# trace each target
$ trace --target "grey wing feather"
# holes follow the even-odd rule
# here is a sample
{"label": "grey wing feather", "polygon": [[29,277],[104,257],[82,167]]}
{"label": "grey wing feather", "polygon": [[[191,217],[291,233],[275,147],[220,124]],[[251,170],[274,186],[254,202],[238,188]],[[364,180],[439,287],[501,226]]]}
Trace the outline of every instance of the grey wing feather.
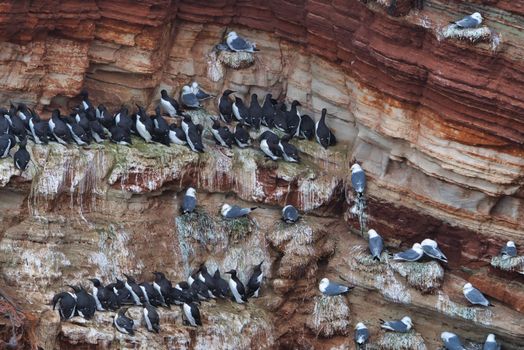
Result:
{"label": "grey wing feather", "polygon": [[394,254],[394,260],[399,260],[415,261],[419,259],[420,259],[421,256],[415,250],[411,249],[408,250],[403,252],[402,252]]}
{"label": "grey wing feather", "polygon": [[295,208],[289,207],[284,211],[284,219],[287,220],[296,221],[298,218],[298,213]]}
{"label": "grey wing feather", "polygon": [[483,346],[483,350],[499,350],[502,348],[495,342],[485,342]]}
{"label": "grey wing feather", "polygon": [[237,38],[231,41],[231,47],[236,50],[248,50],[252,49],[252,45],[247,42],[247,41],[240,37],[237,37]]}
{"label": "grey wing feather", "polygon": [[446,349],[451,350],[463,350],[465,349],[462,344],[460,340],[457,336],[456,336],[449,338],[445,343]]}
{"label": "grey wing feather", "polygon": [[185,196],[183,200],[183,211],[186,212],[191,212],[195,209],[196,205],[196,198],[195,198],[191,196]]}
{"label": "grey wing feather", "polygon": [[381,237],[379,236],[378,236],[371,238],[369,241],[369,248],[372,255],[372,256],[376,257],[380,257],[381,254],[383,249],[383,241]]}
{"label": "grey wing feather", "polygon": [[427,255],[434,258],[438,259],[442,259],[447,260],[446,258],[438,248],[435,248],[431,246],[422,246],[422,248]]}
{"label": "grey wing feather", "polygon": [[401,332],[405,332],[407,331],[407,327],[403,322],[399,321],[388,321],[384,323],[384,327],[385,326],[394,331]]}
{"label": "grey wing feather", "polygon": [[472,17],[471,16],[467,16],[462,19],[458,21],[455,22],[456,25],[463,28],[473,28],[477,27],[478,23],[478,21]]}
{"label": "grey wing feather", "polygon": [[467,293],[466,292],[466,297],[471,303],[476,304],[483,304],[487,305],[490,303],[489,302],[481,292],[476,289],[474,289]]}
{"label": "grey wing feather", "polygon": [[324,293],[331,296],[336,295],[338,295],[346,292],[350,289],[346,286],[335,283],[329,283]]}
{"label": "grey wing feather", "polygon": [[201,100],[206,99],[211,97],[212,96],[208,94],[201,90],[198,90],[197,94],[196,95],[197,99]]}
{"label": "grey wing feather", "polygon": [[199,106],[199,102],[197,98],[194,94],[190,93],[191,94],[186,94],[182,95],[182,101],[186,106],[193,107],[197,107]]}
{"label": "grey wing feather", "polygon": [[120,327],[125,328],[133,328],[133,320],[130,319],[126,317],[118,317],[116,321],[116,322]]}
{"label": "grey wing feather", "polygon": [[230,210],[228,212],[226,216],[229,218],[237,218],[249,214],[250,210],[247,208],[241,208],[237,206],[232,206]]}
{"label": "grey wing feather", "polygon": [[355,191],[358,192],[364,192],[364,191],[366,184],[366,180],[364,171],[359,171],[354,173],[353,173],[351,177],[352,185]]}
{"label": "grey wing feather", "polygon": [[517,252],[515,247],[510,247],[506,246],[502,248],[501,253],[502,254],[509,255],[507,256],[513,257],[517,255]]}

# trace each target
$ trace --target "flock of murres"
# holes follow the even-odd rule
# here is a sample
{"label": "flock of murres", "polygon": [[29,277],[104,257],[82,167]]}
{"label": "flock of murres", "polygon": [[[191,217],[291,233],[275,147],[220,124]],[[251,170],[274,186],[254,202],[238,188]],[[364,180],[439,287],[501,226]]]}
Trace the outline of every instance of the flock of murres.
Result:
{"label": "flock of murres", "polygon": [[[203,126],[194,124],[190,115],[183,113],[177,101],[162,89],[160,101],[153,116],[148,116],[143,107],[137,105],[138,111],[130,117],[127,107],[123,107],[112,116],[102,104],[95,108],[90,102],[86,91],[81,92],[82,102],[69,116],[61,116],[60,111],[55,108],[49,121],[41,120],[37,113],[23,104],[0,110],[0,157],[7,157],[17,142],[20,147],[13,157],[16,167],[24,171],[30,159],[29,152],[25,149],[28,137],[38,144],[46,144],[50,139],[63,144],[74,142],[82,147],[92,141],[103,142],[108,138],[114,143],[132,145],[131,134],[136,134],[147,142],[186,145],[194,152],[204,152],[202,138]],[[152,283],[146,282],[138,283],[130,276],[126,275],[126,281],[118,280],[105,286],[96,278],[90,279],[93,284],[91,295],[81,286],[70,286],[72,291],[58,293],[52,300],[53,310],[58,303],[60,316],[63,321],[78,315],[90,320],[96,311],[117,310],[113,323],[119,332],[134,335],[134,321],[125,315],[128,308],[120,308],[124,305],[142,305],[144,320],[148,331],[160,332],[160,320],[156,307],[162,306],[181,305],[188,325],[202,326],[198,304],[202,301],[217,298],[229,298],[238,303],[244,303],[251,297],[258,297],[263,277],[261,263],[254,268],[246,287],[238,278],[234,269],[225,273],[232,275],[228,282],[222,278],[218,269],[211,277],[204,264],[185,281],[179,282],[174,287],[162,272],[154,272],[155,279]],[[267,128],[259,137],[260,148],[265,155],[274,161],[281,158],[289,162],[298,162],[300,158],[296,147],[287,142],[293,137],[308,139],[314,138],[325,148],[334,145],[337,139],[325,123],[327,110],[323,108],[320,120],[315,123],[312,118],[306,115],[301,116],[297,109],[299,101],[293,101],[289,111],[284,103],[276,101],[268,93],[261,106],[255,93],[248,108],[238,96],[233,102],[229,96],[236,91],[226,90],[218,100],[220,120],[213,118],[212,134],[218,145],[230,148],[235,144],[243,149],[253,142],[247,128],[260,129],[261,125]],[[393,260],[414,262],[424,258],[435,259],[446,263],[447,259],[434,240],[425,239],[408,250],[393,254]],[[188,109],[201,108],[201,101],[212,98],[194,82],[183,87],[180,98],[183,106]],[[320,292],[329,297],[348,293],[353,287],[333,282],[324,277],[319,284]],[[255,52],[255,45],[231,31],[226,39],[229,50]],[[467,282],[462,289],[465,297],[472,305],[493,306],[477,288]],[[407,333],[414,324],[408,315],[399,320],[383,321],[380,327],[388,331]],[[366,184],[364,171],[358,163],[351,166],[352,174],[352,184],[358,197],[362,197]],[[383,239],[371,228],[368,232],[370,253],[373,259],[380,260],[383,248]],[[225,203],[220,212],[225,219],[235,219],[249,214],[257,208],[243,208]],[[459,337],[452,332],[442,332],[441,337],[445,347],[450,350],[464,349]],[[196,207],[196,190],[190,187],[186,192],[182,205],[183,214],[192,213]],[[368,328],[360,321],[356,326],[354,340],[359,347],[366,344],[370,336]],[[295,223],[300,217],[298,211],[290,204],[282,209],[282,219],[289,224]],[[517,255],[515,243],[510,241],[501,251],[503,258],[513,257]],[[493,334],[488,334],[483,350],[501,349]],[[161,109],[170,117],[182,117],[181,125],[167,123],[161,113]],[[286,133],[284,137],[280,138],[270,129],[274,128]],[[227,125],[234,120],[238,121],[232,133]]]}

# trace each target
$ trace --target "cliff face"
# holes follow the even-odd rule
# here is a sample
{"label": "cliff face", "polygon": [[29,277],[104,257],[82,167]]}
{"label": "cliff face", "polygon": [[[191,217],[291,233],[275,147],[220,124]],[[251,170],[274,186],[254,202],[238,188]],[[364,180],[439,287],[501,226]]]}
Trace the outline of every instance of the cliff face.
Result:
{"label": "cliff face", "polygon": [[[395,18],[386,14],[387,1],[224,1],[90,1],[4,2],[0,7],[0,37],[3,41],[0,57],[0,103],[23,102],[44,110],[59,106],[64,110],[76,104],[78,91],[86,86],[92,100],[112,108],[124,103],[142,103],[153,109],[163,87],[177,95],[181,86],[194,79],[215,95],[228,87],[242,94],[267,92],[301,101],[303,113],[318,117],[323,106],[329,110],[328,122],[342,144],[326,152],[312,142],[298,142],[307,162],[299,167],[267,164],[254,150],[225,153],[213,148],[201,157],[178,147],[139,145],[130,149],[108,145],[81,150],[59,146],[31,147],[34,164],[20,176],[9,160],[0,160],[1,207],[0,273],[16,298],[34,303],[40,339],[46,349],[104,341],[108,348],[126,339],[114,338],[107,321],[95,336],[83,334],[96,326],[58,324],[58,317],[42,304],[66,283],[83,281],[93,275],[113,277],[125,272],[147,279],[149,272],[168,266],[173,280],[181,279],[202,259],[224,268],[246,269],[266,256],[268,280],[264,298],[247,309],[229,310],[241,315],[240,324],[253,324],[248,337],[267,339],[259,347],[289,346],[328,348],[348,343],[345,336],[363,316],[373,323],[379,318],[403,316],[405,303],[422,314],[414,321],[429,348],[434,348],[442,329],[432,321],[437,317],[460,333],[478,342],[489,330],[501,335],[509,348],[524,341],[524,332],[519,325],[524,307],[522,276],[489,268],[489,260],[508,239],[523,247],[524,113],[523,12],[521,3],[504,1],[425,1],[424,10],[408,9],[414,2],[402,1]],[[441,292],[427,298],[389,267],[365,268],[365,262],[357,259],[365,242],[346,231],[359,225],[347,210],[353,202],[348,170],[354,158],[361,163],[368,177],[368,224],[388,239],[388,245],[404,247],[429,236],[437,240],[450,260]],[[319,314],[323,300],[312,299],[322,274],[344,275],[362,287],[350,301],[347,327],[326,332]],[[216,208],[230,191],[240,200],[268,205],[256,218],[258,224],[246,240],[230,241],[231,232],[216,216]],[[211,50],[231,28],[254,41],[260,49],[253,66],[238,71],[218,66]],[[205,197],[200,201],[221,233],[216,237],[193,237],[198,233],[175,219],[180,191],[192,183]],[[490,41],[474,44],[442,37],[448,21],[479,9],[494,33]],[[180,325],[180,315],[174,311],[163,316],[178,323],[171,331],[181,336],[162,341],[151,336],[150,344],[179,344],[189,337],[192,341],[187,347],[207,346],[235,331],[226,327],[188,336]],[[507,304],[490,313],[461,307],[460,290],[462,279],[472,280],[484,293]],[[299,232],[274,225],[279,212],[274,208],[290,202],[309,214]],[[211,320],[224,305],[213,305],[204,310]],[[381,307],[382,295],[401,304]],[[220,245],[217,251],[202,247],[202,243]],[[209,103],[206,110],[215,111],[215,102]],[[329,341],[317,334],[335,335]],[[369,273],[377,270],[381,279]]]}

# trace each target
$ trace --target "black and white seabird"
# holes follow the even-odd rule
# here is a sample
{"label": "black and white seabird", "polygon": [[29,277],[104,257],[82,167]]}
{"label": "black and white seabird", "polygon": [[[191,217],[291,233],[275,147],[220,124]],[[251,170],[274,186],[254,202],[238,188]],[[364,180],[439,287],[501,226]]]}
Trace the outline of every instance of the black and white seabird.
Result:
{"label": "black and white seabird", "polygon": [[186,136],[185,132],[179,127],[174,123],[173,123],[169,125],[169,136],[170,142],[175,144],[182,145],[187,145]]}
{"label": "black and white seabird", "polygon": [[389,321],[379,320],[382,322],[381,327],[382,328],[386,330],[402,333],[405,333],[409,331],[412,327],[413,326],[411,318],[407,316],[406,316],[401,319],[402,320],[397,320]]}
{"label": "black and white seabird", "polygon": [[249,125],[250,118],[249,117],[249,110],[245,105],[241,98],[237,97],[235,97],[235,102],[233,102],[232,107],[233,114],[235,117],[237,121],[243,121],[244,123]]}
{"label": "black and white seabird", "polygon": [[85,129],[72,117],[66,117],[65,120],[66,124],[69,129],[70,134],[74,141],[80,146],[86,145],[90,143],[90,138]]}
{"label": "black and white seabird", "polygon": [[124,274],[127,280],[126,279],[125,285],[126,289],[130,292],[133,301],[135,305],[143,305],[144,300],[145,302],[145,297],[142,290],[136,282],[134,278],[126,274]]}
{"label": "black and white seabird", "polygon": [[279,147],[281,151],[281,153],[285,161],[290,162],[296,163],[300,162],[300,158],[298,149],[293,145],[288,142],[290,140],[291,136],[289,135],[285,135],[279,142]]}
{"label": "black and white seabird", "polygon": [[30,160],[30,155],[26,148],[27,140],[25,137],[24,139],[20,141],[19,145],[19,149],[15,152],[14,157],[14,164],[16,168],[22,171],[24,171],[26,168]]}
{"label": "black and white seabird", "polygon": [[83,287],[79,286],[69,286],[74,290],[76,297],[76,309],[75,314],[89,320],[94,316],[96,309],[96,302],[93,296],[88,293]]}
{"label": "black and white seabird", "polygon": [[71,142],[71,136],[70,131],[66,123],[61,120],[60,115],[60,110],[56,109],[52,111],[52,115],[48,122],[49,128],[56,141],[60,143],[65,145]]}
{"label": "black and white seabird", "polygon": [[117,298],[119,305],[128,304],[133,306],[134,302],[130,292],[129,291],[126,287],[124,281],[120,280],[117,278],[115,283],[108,284],[107,287],[108,288],[112,289]]}
{"label": "black and white seabird", "polygon": [[220,117],[225,123],[229,124],[232,120],[233,116],[233,112],[232,107],[233,103],[231,99],[230,100],[229,95],[235,92],[235,91],[228,89],[226,89],[223,93],[219,99],[218,104],[218,108]]}
{"label": "black and white seabird", "polygon": [[16,142],[15,137],[11,134],[2,134],[4,135],[0,135],[0,158],[7,158],[9,155],[10,150],[15,146]]}
{"label": "black and white seabird", "polygon": [[13,108],[9,113],[4,116],[8,120],[10,128],[10,133],[12,133],[15,137],[18,143],[19,142],[25,138],[27,133],[25,124],[24,123],[20,117],[16,114],[16,109]]}
{"label": "black and white seabird", "polygon": [[188,127],[186,134],[186,139],[189,146],[193,152],[198,152],[203,153],[204,151],[204,145],[203,145],[201,133],[196,125],[193,124]]}
{"label": "black and white seabird", "polygon": [[473,14],[466,16],[459,20],[452,22],[453,23],[458,27],[462,29],[477,28],[481,24],[483,20],[482,15],[478,12],[473,13]]}
{"label": "black and white seabird", "polygon": [[319,289],[324,295],[329,296],[334,296],[348,293],[348,292],[355,287],[352,287],[332,282],[327,278],[322,278],[319,284]]}
{"label": "black and white seabird", "polygon": [[102,143],[107,139],[106,132],[104,129],[103,125],[101,124],[99,120],[90,120],[89,123],[89,128],[92,138],[98,143]]}
{"label": "black and white seabird", "polygon": [[151,119],[153,122],[154,131],[153,140],[167,145],[171,142],[169,134],[170,130],[169,125],[163,117],[162,118],[160,104],[155,107],[155,115],[151,116]]}
{"label": "black and white seabird", "polygon": [[293,223],[297,222],[300,217],[298,210],[293,206],[291,205],[286,205],[282,210],[282,220],[287,223]]}
{"label": "black and white seabird", "polygon": [[273,139],[262,138],[260,142],[260,148],[266,156],[270,158],[274,161],[278,160],[282,156],[282,152],[279,146],[280,139],[276,141]]}
{"label": "black and white seabird", "polygon": [[112,288],[107,286],[105,288],[98,279],[94,278],[89,280],[93,283],[92,294],[95,299],[96,305],[98,311],[111,310],[116,310],[120,307],[120,303],[116,294]]}
{"label": "black and white seabird", "polygon": [[165,89],[161,90],[161,96],[160,103],[164,112],[168,114],[171,117],[175,117],[178,113],[180,109],[178,102],[173,98],[168,95],[167,91]]}
{"label": "black and white seabird", "polygon": [[354,190],[360,198],[362,196],[365,190],[366,184],[366,180],[365,173],[361,167],[358,163],[356,163],[351,166],[351,178],[352,186]]}
{"label": "black and white seabird", "polygon": [[203,90],[202,90],[199,85],[195,80],[191,85],[192,92],[193,92],[199,101],[201,101],[209,99],[213,97],[215,97],[207,93]]}
{"label": "black and white seabird", "polygon": [[274,119],[275,109],[273,104],[271,100],[272,100],[272,96],[271,94],[267,94],[264,100],[264,102],[262,108],[262,113],[261,124],[266,126],[269,128],[273,128],[274,126]]}
{"label": "black and white seabird", "polygon": [[153,283],[153,287],[157,290],[161,297],[163,302],[166,304],[169,304],[169,301],[167,297],[169,294],[169,292],[172,288],[172,283],[166,278],[164,273],[160,272],[153,272],[154,276],[155,276],[155,280]]}
{"label": "black and white seabird", "polygon": [[211,118],[213,122],[211,129],[214,138],[217,144],[227,148],[232,148],[232,146],[235,141],[234,136],[231,132],[227,126],[222,127],[218,119]]}
{"label": "black and white seabird", "polygon": [[30,129],[33,140],[36,144],[47,144],[48,142],[50,129],[47,121],[41,121],[38,115],[36,113],[30,115],[28,123]]}
{"label": "black and white seabird", "polygon": [[263,114],[262,108],[259,103],[257,94],[253,94],[251,97],[251,102],[249,108],[249,124],[255,128],[256,130],[260,130],[261,121]]}
{"label": "black and white seabird", "polygon": [[373,229],[369,229],[371,230],[368,230],[368,242],[370,253],[374,260],[376,260],[380,261],[382,250],[383,252],[383,240],[381,236]]}
{"label": "black and white seabird", "polygon": [[479,290],[474,287],[473,287],[471,283],[466,283],[463,288],[463,293],[465,297],[470,303],[474,305],[489,306],[493,306],[490,302]]}
{"label": "black and white seabird", "polygon": [[114,122],[116,126],[120,127],[125,130],[125,131],[130,133],[132,131],[133,125],[133,120],[129,117],[128,113],[128,109],[125,107],[121,107],[121,109],[115,114],[114,118]]}
{"label": "black and white seabird", "polygon": [[84,111],[90,109],[94,109],[94,108],[91,102],[90,102],[87,90],[83,90],[80,93],[81,98],[82,96],[82,108]]}
{"label": "black and white seabird", "polygon": [[183,105],[189,108],[198,108],[200,107],[200,103],[196,96],[193,92],[192,88],[189,86],[185,85],[182,89],[180,102],[181,101]]}
{"label": "black and white seabird", "polygon": [[275,111],[273,118],[274,127],[278,130],[282,131],[283,132],[287,132],[287,122],[286,115],[287,111],[284,103],[282,102],[276,106]]}
{"label": "black and white seabird", "polygon": [[216,287],[217,297],[226,298],[230,297],[230,292],[229,285],[227,281],[221,277],[218,267],[213,276],[213,279]]}
{"label": "black and white seabird", "polygon": [[128,309],[129,308],[121,308],[114,317],[113,323],[119,332],[133,336],[134,334],[134,323],[133,319],[130,318],[125,315]]}
{"label": "black and white seabird", "polygon": [[152,142],[153,137],[154,133],[154,124],[150,117],[146,113],[142,106],[137,105],[138,111],[136,115],[135,126],[137,132],[147,143]]}
{"label": "black and white seabird", "polygon": [[160,332],[160,318],[156,308],[151,305],[146,303],[146,304],[143,309],[143,314],[145,323],[148,330],[148,331],[158,333]]}
{"label": "black and white seabird", "polygon": [[7,112],[8,114],[7,110],[4,109],[0,109],[0,135],[8,134],[10,129],[10,125],[9,120],[6,118]]}
{"label": "black and white seabird", "polygon": [[62,292],[55,295],[52,300],[53,308],[54,311],[57,303],[58,303],[58,308],[61,321],[62,320],[66,320],[70,319],[75,316],[76,308],[77,298],[75,294],[70,292]]}
{"label": "black and white seabird", "polygon": [[504,258],[516,257],[517,255],[517,251],[515,243],[512,241],[508,241],[505,246],[501,249],[500,255]]}
{"label": "black and white seabird", "polygon": [[488,334],[488,335],[485,342],[483,346],[483,350],[499,350],[501,349],[501,345],[497,343],[496,339],[494,334]]}
{"label": "black and white seabird", "polygon": [[325,119],[326,118],[327,110],[325,107],[322,111],[320,120],[316,123],[315,128],[315,133],[316,139],[319,144],[326,149],[331,146],[336,144],[336,139],[334,135],[328,127],[327,127]]}
{"label": "black and white seabird", "polygon": [[465,350],[465,349],[460,339],[456,334],[449,332],[446,331],[441,333],[441,339],[444,345],[446,350]]}
{"label": "black and white seabird", "polygon": [[407,250],[402,252],[396,253],[393,256],[393,260],[402,261],[407,261],[411,262],[418,261],[424,255],[424,251],[419,243],[415,243],[411,248]]}
{"label": "black and white seabird", "polygon": [[299,132],[299,137],[303,139],[312,140],[315,135],[315,123],[312,118],[308,115],[301,115],[301,120]]}
{"label": "black and white seabird", "polygon": [[184,314],[189,324],[194,327],[201,326],[202,326],[200,314],[198,307],[195,303],[188,303],[184,302],[183,307]]}
{"label": "black and white seabird", "polygon": [[145,300],[145,304],[150,304],[155,307],[158,307],[163,306],[167,307],[167,305],[164,300],[160,293],[154,288],[153,284],[152,284],[148,282],[143,282],[139,284],[139,285]]}
{"label": "black and white seabird", "polygon": [[96,278],[92,278],[94,279],[89,279],[93,284],[92,293],[91,293],[94,298],[96,303],[96,307],[97,311],[105,311],[105,309],[102,304],[100,300],[102,296],[99,296],[99,291],[102,295],[104,288],[101,284],[101,282]]}
{"label": "black and white seabird", "polygon": [[229,283],[229,287],[232,295],[232,299],[236,302],[241,304],[247,302],[246,290],[242,282],[238,279],[236,270],[232,268],[232,270],[226,272],[226,274],[230,274],[231,276],[228,283]]}
{"label": "black and white seabird", "polygon": [[367,327],[362,322],[358,322],[355,327],[354,338],[355,342],[357,345],[358,349],[362,349],[362,346],[368,341],[369,337],[369,331]]}
{"label": "black and white seabird", "polygon": [[211,298],[215,298],[218,296],[217,287],[213,278],[209,273],[205,264],[202,264],[199,269],[198,274],[197,276],[199,280],[205,283],[209,290],[209,295]]}
{"label": "black and white seabird", "polygon": [[181,210],[182,214],[191,213],[195,210],[197,202],[196,195],[196,191],[194,188],[190,187],[186,190],[186,192],[184,196],[182,204]]}
{"label": "black and white seabird", "polygon": [[250,298],[253,297],[258,298],[261,285],[263,278],[263,273],[261,267],[264,261],[263,261],[256,265],[249,279],[246,288],[247,286],[247,293],[246,297]]}
{"label": "black and white seabird", "polygon": [[298,137],[300,132],[301,118],[300,114],[297,109],[297,106],[301,106],[300,102],[296,100],[294,100],[291,105],[291,109],[286,114],[287,133],[292,136],[294,136]]}
{"label": "black and white seabird", "polygon": [[250,52],[252,53],[260,50],[257,50],[255,44],[254,44],[243,38],[239,36],[238,36],[236,32],[233,31],[228,33],[226,40],[227,46],[228,46],[230,50],[237,52]]}
{"label": "black and white seabird", "polygon": [[239,122],[235,127],[234,132],[234,139],[237,144],[240,148],[245,148],[251,145],[252,140],[250,135],[247,129],[245,128],[244,127],[243,122]]}
{"label": "black and white seabird", "polygon": [[110,128],[110,140],[115,143],[117,144],[126,145],[130,145],[132,144],[131,135],[129,130],[124,128],[117,125],[114,126]]}
{"label": "black and white seabird", "polygon": [[191,276],[190,276],[192,280],[192,283],[190,283],[190,289],[195,292],[198,297],[199,300],[203,300],[203,301],[207,300],[211,298],[216,298],[216,297],[207,285],[206,283],[199,279],[198,275],[198,271],[196,273]]}
{"label": "black and white seabird", "polygon": [[238,206],[234,205],[232,206],[228,204],[223,204],[222,208],[221,209],[221,214],[224,218],[229,219],[234,219],[246,216],[257,208],[257,207],[246,208],[242,208]]}
{"label": "black and white seabird", "polygon": [[425,254],[430,257],[444,262],[447,263],[447,259],[446,257],[439,248],[437,242],[433,240],[429,239],[425,239],[421,242],[421,246]]}

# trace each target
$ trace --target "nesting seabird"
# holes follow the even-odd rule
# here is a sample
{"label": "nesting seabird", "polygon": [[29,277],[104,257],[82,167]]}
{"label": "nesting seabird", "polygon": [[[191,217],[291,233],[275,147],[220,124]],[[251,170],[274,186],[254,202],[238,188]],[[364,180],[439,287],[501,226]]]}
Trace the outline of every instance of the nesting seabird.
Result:
{"label": "nesting seabird", "polygon": [[234,133],[234,139],[239,147],[241,148],[245,148],[251,145],[252,140],[250,135],[248,131],[244,126],[243,121],[241,121],[235,126]]}
{"label": "nesting seabird", "polygon": [[356,324],[355,328],[354,339],[358,347],[360,348],[368,341],[369,337],[369,331],[367,327],[361,322],[360,322]]}
{"label": "nesting seabird", "polygon": [[126,277],[125,287],[128,290],[132,297],[132,299],[135,305],[142,305],[142,301],[145,300],[145,295],[144,297],[143,292],[139,286],[136,282],[134,278],[126,274],[123,275]]}
{"label": "nesting seabird", "polygon": [[282,210],[282,220],[287,223],[293,223],[297,222],[300,217],[298,210],[293,206],[291,205],[286,205]]}
{"label": "nesting seabird", "polygon": [[136,130],[138,133],[147,143],[152,142],[154,131],[154,124],[152,120],[146,113],[142,106],[137,105],[138,111],[136,115],[136,119],[135,123]]}
{"label": "nesting seabird", "polygon": [[452,22],[453,23],[458,27],[462,29],[477,28],[481,24],[483,20],[482,15],[478,12],[473,13],[473,14],[466,16],[463,18],[459,20]]}
{"label": "nesting seabird", "polygon": [[229,124],[231,121],[233,116],[233,112],[232,107],[233,103],[229,97],[229,95],[235,92],[235,91],[228,89],[226,89],[220,97],[218,101],[218,108],[220,117],[225,123]]}
{"label": "nesting seabird", "polygon": [[224,218],[229,219],[234,219],[246,216],[257,208],[257,207],[246,208],[242,208],[238,206],[234,205],[232,206],[228,204],[224,203],[221,209],[221,214]]}
{"label": "nesting seabird", "polygon": [[164,303],[168,304],[167,296],[169,295],[169,292],[172,288],[172,283],[166,278],[164,273],[160,272],[153,272],[155,279],[153,283],[153,288],[154,288],[159,292],[160,296]]}
{"label": "nesting seabird", "polygon": [[288,142],[289,141],[291,137],[290,135],[285,135],[287,136],[282,137],[278,144],[282,155],[285,161],[290,162],[296,163],[300,162],[300,157],[298,149],[293,145]]}
{"label": "nesting seabird", "polygon": [[90,142],[90,140],[89,136],[84,128],[72,117],[63,118],[65,122],[66,120],[66,124],[69,129],[71,135],[73,139],[79,146],[86,145]]}
{"label": "nesting seabird", "polygon": [[446,257],[439,248],[437,242],[433,240],[429,239],[425,239],[421,242],[421,246],[425,254],[432,258],[440,260],[447,263],[447,259]]}
{"label": "nesting seabird", "polygon": [[361,167],[358,163],[356,163],[351,166],[351,178],[352,186],[354,190],[357,194],[358,196],[362,196],[366,186],[366,180],[365,173]]}
{"label": "nesting seabird", "polygon": [[0,158],[7,158],[11,149],[12,148],[13,148],[16,143],[15,137],[13,135],[9,134],[2,134],[4,135],[0,135]]}
{"label": "nesting seabird", "polygon": [[381,236],[373,229],[368,230],[368,241],[369,249],[374,260],[376,260],[380,261],[381,254],[383,249],[383,240]]}
{"label": "nesting seabird", "polygon": [[186,190],[185,196],[184,196],[181,210],[183,214],[190,213],[194,211],[196,207],[197,202],[196,197],[196,191],[194,188],[190,187]]}
{"label": "nesting seabird", "polygon": [[393,260],[404,261],[408,261],[412,262],[417,261],[424,255],[424,251],[419,243],[415,243],[411,248],[403,252],[393,254]]}
{"label": "nesting seabird", "polygon": [[334,296],[348,293],[350,290],[354,288],[355,287],[351,287],[333,282],[332,282],[327,278],[322,278],[319,284],[319,289],[324,295],[329,296]]}
{"label": "nesting seabird", "polygon": [[213,276],[213,278],[216,288],[217,293],[217,297],[226,298],[227,298],[231,295],[230,292],[229,285],[227,281],[221,277],[218,267]]}
{"label": "nesting seabird", "polygon": [[508,241],[505,246],[501,249],[500,255],[504,258],[515,257],[517,256],[517,251],[515,243],[512,241]]}
{"label": "nesting seabird", "polygon": [[457,335],[453,333],[449,332],[442,332],[441,334],[441,338],[446,349],[449,350],[465,350],[464,345],[463,347],[462,343]]}
{"label": "nesting seabird", "polygon": [[247,284],[247,297],[253,297],[258,298],[259,294],[260,287],[263,279],[263,273],[261,267],[264,261],[263,261],[256,265]]}
{"label": "nesting seabird", "polygon": [[76,297],[76,312],[75,314],[89,320],[94,316],[96,309],[96,302],[93,296],[88,293],[83,287],[79,286],[75,286],[69,285],[74,290]]}
{"label": "nesting seabird", "polygon": [[301,115],[301,120],[299,132],[299,137],[303,139],[311,140],[315,135],[315,123],[312,118],[308,115]]}
{"label": "nesting seabird", "polygon": [[327,113],[327,109],[323,107],[320,120],[316,123],[315,128],[315,133],[317,142],[324,148],[327,149],[328,147],[336,144],[336,139],[334,135],[328,127],[325,120]]}
{"label": "nesting seabird", "polygon": [[382,322],[381,327],[382,328],[386,330],[402,333],[405,333],[409,331],[412,327],[413,326],[411,318],[407,316],[406,316],[401,319],[402,320],[397,320],[389,321],[379,320]]}
{"label": "nesting seabird", "polygon": [[126,132],[130,133],[133,127],[133,120],[129,117],[128,113],[128,109],[126,107],[122,107],[116,114],[114,117],[114,121],[116,126],[120,127],[126,131]]}
{"label": "nesting seabird", "polygon": [[284,103],[282,102],[276,106],[274,115],[273,116],[273,123],[275,128],[283,132],[287,132],[287,124],[286,113],[287,111]]}
{"label": "nesting seabird", "polygon": [[181,94],[181,101],[184,106],[191,108],[199,108],[200,106],[199,100],[198,100],[191,87],[186,85],[187,86],[183,86]]}
{"label": "nesting seabird", "polygon": [[501,348],[500,344],[497,343],[494,334],[488,334],[488,335],[485,342],[483,346],[483,350],[500,350]]}
{"label": "nesting seabird", "polygon": [[130,145],[132,144],[131,135],[129,130],[124,128],[117,125],[116,125],[110,128],[110,140],[115,143],[117,144],[126,145]]}
{"label": "nesting seabird", "polygon": [[49,129],[57,142],[66,145],[71,141],[71,135],[69,129],[66,125],[61,119],[59,109],[53,110],[52,115],[48,122],[49,126]]}
{"label": "nesting seabird", "polygon": [[198,100],[201,101],[208,99],[213,97],[213,96],[205,92],[204,90],[200,89],[199,85],[195,80],[191,85],[192,92],[193,92]]}
{"label": "nesting seabird", "polygon": [[235,102],[233,102],[232,107],[232,111],[237,121],[242,121],[247,124],[249,124],[249,110],[245,105],[242,99],[238,97],[235,97]]}
{"label": "nesting seabird", "polygon": [[271,100],[272,100],[272,96],[271,94],[267,94],[264,100],[264,102],[262,108],[262,113],[261,124],[262,124],[270,128],[273,128],[274,124],[274,115],[275,111],[274,106]]}
{"label": "nesting seabird", "polygon": [[239,36],[238,36],[236,32],[232,31],[232,32],[228,33],[226,41],[227,45],[228,46],[230,50],[237,52],[251,52],[260,51],[256,49],[255,44],[254,44],[243,38]]}
{"label": "nesting seabird", "polygon": [[52,300],[53,308],[54,311],[56,306],[58,302],[59,315],[61,320],[67,320],[74,317],[76,309],[76,295],[71,292],[62,292],[55,295]]}
{"label": "nesting seabird", "polygon": [[258,101],[258,97],[256,93],[251,96],[251,101],[248,111],[249,109],[249,124],[255,128],[256,130],[260,130],[261,120],[263,115],[263,111]]}
{"label": "nesting seabird", "polygon": [[161,105],[163,110],[171,117],[175,117],[179,111],[179,107],[178,103],[174,98],[170,97],[165,89],[161,90],[161,96],[160,103]]}
{"label": "nesting seabird", "polygon": [[198,307],[196,304],[191,302],[189,303],[184,302],[183,304],[183,308],[184,314],[189,324],[194,327],[201,326],[202,326],[200,314]]}
{"label": "nesting seabird", "polygon": [[301,116],[297,109],[297,106],[301,106],[300,102],[296,100],[294,100],[291,105],[290,111],[286,112],[287,133],[292,136],[299,136],[300,130],[301,120]]}
{"label": "nesting seabird", "polygon": [[236,270],[232,268],[232,270],[226,272],[226,274],[230,274],[231,276],[228,283],[229,283],[230,290],[232,295],[232,299],[236,302],[241,304],[247,302],[246,290],[242,282],[238,279]]}
{"label": "nesting seabird", "polygon": [[103,126],[102,125],[98,120],[90,120],[89,123],[89,129],[92,136],[96,143],[103,143],[106,139],[106,133]]}
{"label": "nesting seabird", "polygon": [[143,314],[145,323],[148,330],[148,331],[152,332],[159,333],[160,329],[160,318],[158,313],[155,307],[151,306],[150,304],[146,304],[143,309]]}
{"label": "nesting seabird", "polygon": [[463,293],[466,298],[470,303],[474,305],[489,306],[493,306],[490,302],[490,301],[486,299],[484,295],[470,283],[466,283],[463,288]]}
{"label": "nesting seabird", "polygon": [[132,336],[134,335],[134,331],[133,329],[134,325],[134,321],[130,318],[125,315],[128,309],[129,308],[121,308],[114,317],[113,323],[115,327],[116,327],[118,331],[124,334],[128,334]]}
{"label": "nesting seabird", "polygon": [[25,137],[19,144],[19,148],[15,153],[13,158],[15,167],[20,170],[23,171],[25,170],[30,160],[30,155],[26,148],[27,139]]}
{"label": "nesting seabird", "polygon": [[213,124],[211,128],[211,132],[215,140],[217,145],[220,145],[227,148],[232,148],[232,146],[235,141],[234,136],[231,132],[227,126],[222,127],[218,119],[213,119],[215,118],[210,117],[213,122]]}

